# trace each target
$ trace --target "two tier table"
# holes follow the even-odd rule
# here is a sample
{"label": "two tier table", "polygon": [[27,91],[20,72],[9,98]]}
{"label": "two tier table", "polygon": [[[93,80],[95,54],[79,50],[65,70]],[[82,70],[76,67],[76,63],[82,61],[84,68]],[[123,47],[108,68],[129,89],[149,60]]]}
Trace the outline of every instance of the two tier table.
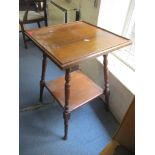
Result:
{"label": "two tier table", "polygon": [[[93,99],[103,94],[105,95],[105,101],[107,110],[108,109],[110,90],[109,91],[108,72],[108,54],[116,50],[131,44],[130,40],[121,36],[115,34],[109,31],[90,24],[83,21],[79,21],[75,22],[45,27],[37,29],[27,30],[25,33],[33,42],[43,52],[42,71],[40,85],[40,101],[42,101],[43,91],[45,86],[51,94],[57,101],[64,110],[63,114],[64,122],[64,139],[67,139],[68,131],[68,124],[70,117],[70,113],[74,110],[83,105],[87,103]],[[92,59],[99,56],[103,56],[104,85],[104,90],[85,75],[79,70],[73,71],[72,72],[72,68],[87,60]],[[56,79],[51,81],[45,82],[45,75],[47,62],[47,58],[54,62],[60,69],[65,70],[65,76]]]}

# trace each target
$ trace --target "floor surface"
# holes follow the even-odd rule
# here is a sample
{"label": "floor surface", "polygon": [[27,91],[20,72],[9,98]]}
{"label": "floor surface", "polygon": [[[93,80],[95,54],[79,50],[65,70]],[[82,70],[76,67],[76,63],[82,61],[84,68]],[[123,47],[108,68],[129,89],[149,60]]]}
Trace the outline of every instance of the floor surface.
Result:
{"label": "floor surface", "polygon": [[[19,61],[20,59],[19,65],[20,79],[19,83],[20,87],[20,138],[20,155],[98,155],[110,140],[112,136],[116,130],[118,124],[110,112],[106,112],[104,108],[104,104],[102,100],[96,99],[76,110],[71,113],[71,118],[69,124],[69,136],[67,141],[62,140],[64,129],[63,121],[62,108],[54,101],[46,89],[44,92],[44,101],[43,106],[39,106],[39,108],[33,108],[40,104],[38,100],[39,98],[39,84],[41,72],[42,53],[37,47],[30,42],[28,44],[28,50],[24,49],[23,40],[20,34],[19,47]],[[46,80],[56,79],[55,78],[64,74],[61,70],[54,65],[50,60],[47,67]]]}

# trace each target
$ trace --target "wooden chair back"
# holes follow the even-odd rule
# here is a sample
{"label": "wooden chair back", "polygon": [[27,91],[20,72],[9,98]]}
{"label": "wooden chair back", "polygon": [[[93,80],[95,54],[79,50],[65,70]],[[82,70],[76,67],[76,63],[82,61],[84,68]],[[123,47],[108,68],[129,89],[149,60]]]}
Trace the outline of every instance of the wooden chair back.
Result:
{"label": "wooden chair back", "polygon": [[34,3],[36,7],[36,11],[40,12],[41,11],[45,11],[46,9],[46,0],[33,0]]}
{"label": "wooden chair back", "polygon": [[[21,19],[19,19],[19,23],[21,28],[21,31],[23,36],[24,44],[25,48],[27,48],[27,46],[26,42],[30,40],[27,40],[24,32],[25,32],[24,28],[24,24],[26,24],[37,23],[39,28],[41,27],[40,22],[43,21],[45,22],[45,26],[49,25],[48,24],[47,18],[46,5],[46,0],[22,0],[25,2],[25,6],[21,8],[20,7],[21,15]],[[32,17],[33,18],[28,18],[28,17]],[[37,14],[38,16],[35,15]],[[24,15],[23,13],[24,11]],[[34,18],[35,17],[37,18]]]}

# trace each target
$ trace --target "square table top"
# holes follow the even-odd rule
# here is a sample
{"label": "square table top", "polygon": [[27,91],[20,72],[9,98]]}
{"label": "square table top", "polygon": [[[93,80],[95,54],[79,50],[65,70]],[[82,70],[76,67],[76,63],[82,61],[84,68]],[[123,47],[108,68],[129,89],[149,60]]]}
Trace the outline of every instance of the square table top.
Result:
{"label": "square table top", "polygon": [[93,58],[110,53],[111,52],[131,44],[131,40],[128,39],[118,35],[106,30],[90,24],[83,21],[77,21],[79,22],[75,22],[64,24],[60,24],[52,26],[44,27],[36,29],[28,30],[25,33],[43,52],[62,69],[65,69],[71,67],[80,63],[88,59]]}

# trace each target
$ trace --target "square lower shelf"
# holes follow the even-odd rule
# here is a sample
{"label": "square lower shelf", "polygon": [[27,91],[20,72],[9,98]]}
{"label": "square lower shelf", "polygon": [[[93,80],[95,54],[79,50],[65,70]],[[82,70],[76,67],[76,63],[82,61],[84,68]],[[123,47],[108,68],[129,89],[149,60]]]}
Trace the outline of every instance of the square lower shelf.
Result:
{"label": "square lower shelf", "polygon": [[[90,79],[80,71],[75,71],[70,74],[71,75],[70,86],[70,90],[69,107],[69,111],[72,111],[88,102],[97,97],[103,94],[103,89],[96,84]],[[63,77],[59,77],[58,79],[50,81],[45,83],[45,86],[58,102],[64,109],[65,103],[65,97],[64,92],[65,80],[64,75]]]}

